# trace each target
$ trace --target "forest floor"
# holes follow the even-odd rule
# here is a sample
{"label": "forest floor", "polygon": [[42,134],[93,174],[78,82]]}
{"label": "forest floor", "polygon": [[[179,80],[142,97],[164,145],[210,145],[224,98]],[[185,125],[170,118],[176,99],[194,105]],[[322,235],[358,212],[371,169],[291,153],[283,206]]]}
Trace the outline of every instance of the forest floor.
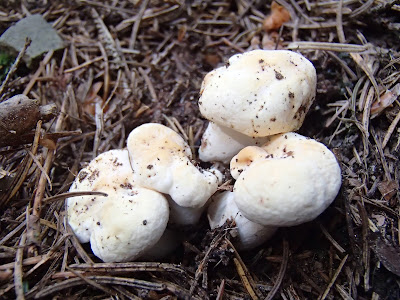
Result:
{"label": "forest floor", "polygon": [[[66,44],[65,49],[45,56],[29,69],[21,63],[0,94],[2,100],[22,93],[44,105],[55,102],[60,112],[52,121],[34,124],[29,140],[0,148],[0,299],[60,298],[73,299],[320,299],[400,299],[400,205],[399,201],[400,105],[398,100],[400,71],[400,3],[392,0],[276,0],[290,15],[290,20],[277,29],[267,31],[263,25],[270,12],[271,2],[255,0],[187,1],[73,0],[11,1],[0,9],[0,33],[29,14],[41,14],[57,31]],[[197,149],[207,122],[199,113],[197,101],[202,80],[206,73],[223,64],[234,54],[260,48],[269,49],[289,49],[300,52],[314,64],[318,78],[316,99],[299,132],[323,143],[334,152],[342,168],[343,182],[339,195],[329,208],[315,220],[303,225],[279,230],[271,240],[254,250],[237,253],[229,245],[230,227],[211,232],[205,216],[196,228],[187,230],[186,240],[174,253],[158,262],[141,262],[101,264],[87,245],[80,245],[65,223],[64,198],[77,172],[99,153],[124,147],[127,136],[132,129],[146,122],[162,123],[181,133],[193,148]],[[39,227],[32,223],[36,215]],[[31,210],[37,206],[39,214]]]}

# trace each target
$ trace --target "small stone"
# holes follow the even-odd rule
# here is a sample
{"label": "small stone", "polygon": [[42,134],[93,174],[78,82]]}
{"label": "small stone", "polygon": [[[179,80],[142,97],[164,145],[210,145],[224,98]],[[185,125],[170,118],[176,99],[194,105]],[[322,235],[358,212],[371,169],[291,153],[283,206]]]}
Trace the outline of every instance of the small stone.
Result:
{"label": "small stone", "polygon": [[24,48],[26,37],[29,37],[32,41],[25,54],[23,59],[27,66],[30,67],[33,61],[41,56],[45,53],[51,50],[55,51],[64,48],[65,46],[64,42],[50,24],[45,21],[41,15],[36,14],[27,17],[21,20],[6,30],[0,38],[0,48],[11,52],[11,54],[16,55]]}

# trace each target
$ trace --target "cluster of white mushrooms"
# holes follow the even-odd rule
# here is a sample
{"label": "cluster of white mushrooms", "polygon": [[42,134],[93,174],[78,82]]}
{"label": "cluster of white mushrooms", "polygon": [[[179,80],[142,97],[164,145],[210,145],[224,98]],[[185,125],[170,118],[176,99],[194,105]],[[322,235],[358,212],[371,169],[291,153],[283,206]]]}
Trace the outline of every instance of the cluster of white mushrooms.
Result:
{"label": "cluster of white mushrooms", "polygon": [[210,121],[202,139],[198,157],[204,162],[218,162],[222,165],[230,163],[230,172],[235,181],[233,191],[216,192],[223,181],[222,173],[216,169],[205,170],[193,164],[190,147],[179,134],[165,126],[153,123],[145,124],[134,129],[127,138],[127,149],[109,151],[101,154],[80,171],[69,191],[102,191],[108,196],[80,196],[67,199],[68,222],[81,243],[90,242],[93,253],[105,262],[129,261],[139,258],[158,258],[173,250],[181,240],[175,231],[167,228],[168,224],[183,225],[196,224],[206,207],[211,229],[221,226],[229,219],[235,220],[237,236],[234,241],[239,249],[251,249],[263,243],[272,236],[278,227],[297,225],[314,219],[327,208],[337,195],[341,185],[341,171],[333,153],[321,143],[292,132],[299,129],[315,97],[316,89],[316,75],[314,67],[306,58],[294,52],[281,51],[256,50],[231,57],[226,65],[207,74],[201,87],[199,105],[202,115]]}

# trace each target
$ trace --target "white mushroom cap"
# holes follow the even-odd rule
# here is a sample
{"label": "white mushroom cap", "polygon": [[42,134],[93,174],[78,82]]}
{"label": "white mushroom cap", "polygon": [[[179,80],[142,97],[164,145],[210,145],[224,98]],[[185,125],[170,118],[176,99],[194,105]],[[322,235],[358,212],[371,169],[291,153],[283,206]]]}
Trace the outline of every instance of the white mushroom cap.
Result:
{"label": "white mushroom cap", "polygon": [[[91,161],[87,167],[82,169],[76,177],[70,188],[69,192],[90,191],[106,192],[110,190],[123,188],[128,189],[132,188],[134,182],[133,177],[133,173],[130,164],[128,152],[125,148],[124,150],[111,150],[101,154]],[[68,221],[70,225],[80,242],[85,243],[89,242],[93,217],[101,210],[103,205],[107,201],[107,197],[101,196],[79,196],[66,199]]]}
{"label": "white mushroom cap", "polygon": [[110,190],[108,194],[108,198],[102,208],[94,218],[94,222],[90,238],[91,247],[94,254],[105,262],[123,262],[133,260],[144,254],[147,250],[152,248],[160,239],[166,228],[169,217],[169,208],[166,198],[160,193],[150,190],[142,188],[134,188],[130,190],[122,189]]}
{"label": "white mushroom cap", "polygon": [[210,121],[202,137],[201,146],[199,150],[199,159],[206,162],[219,161],[226,164],[229,163],[233,156],[237,154],[242,149],[247,146],[254,145],[263,145],[268,140],[265,137],[255,138],[245,135],[226,127],[218,125]]}
{"label": "white mushroom cap", "polygon": [[274,136],[263,148],[270,155],[264,159],[259,159],[259,155],[239,176],[234,186],[234,199],[239,209],[245,217],[254,222],[265,225],[274,226],[292,226],[313,220],[327,208],[335,198],[341,186],[341,173],[339,165],[333,153],[321,143],[294,133],[287,133]]}
{"label": "white mushroom cap", "polygon": [[211,196],[217,189],[220,179],[222,176],[218,170],[209,171],[203,170],[193,165],[190,160],[192,155],[189,147],[180,135],[171,129],[160,124],[150,123],[139,126],[128,135],[127,146],[131,160],[131,165],[134,172],[136,183],[141,186],[155,190],[159,192],[168,194],[179,206],[188,207],[200,207],[204,205]]}
{"label": "white mushroom cap", "polygon": [[227,127],[246,135],[253,137],[260,137],[297,130],[302,124],[305,116],[315,97],[316,89],[316,72],[311,62],[298,53],[284,50],[254,50],[242,54],[238,54],[230,58],[226,66],[214,70],[207,74],[203,81],[200,93],[199,106],[201,114],[209,120],[221,126]]}
{"label": "white mushroom cap", "polygon": [[235,241],[236,248],[244,250],[255,248],[269,239],[276,231],[278,227],[267,226],[261,225],[253,222],[244,217],[236,205],[233,199],[234,192],[227,191],[217,195],[212,198],[208,211],[208,218],[211,229],[214,229],[223,225],[229,219],[233,219],[235,222],[238,235]]}

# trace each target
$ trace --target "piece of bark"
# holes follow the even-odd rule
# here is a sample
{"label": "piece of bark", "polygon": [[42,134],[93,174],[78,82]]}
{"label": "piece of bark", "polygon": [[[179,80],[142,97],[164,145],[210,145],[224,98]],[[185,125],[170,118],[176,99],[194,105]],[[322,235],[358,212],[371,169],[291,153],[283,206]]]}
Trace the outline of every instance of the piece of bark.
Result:
{"label": "piece of bark", "polygon": [[30,99],[24,95],[16,95],[0,104],[0,147],[27,143],[26,139],[22,139],[20,138],[30,132],[36,125],[39,120],[48,121],[57,115],[57,108],[55,104],[51,104],[40,106],[38,101]]}

